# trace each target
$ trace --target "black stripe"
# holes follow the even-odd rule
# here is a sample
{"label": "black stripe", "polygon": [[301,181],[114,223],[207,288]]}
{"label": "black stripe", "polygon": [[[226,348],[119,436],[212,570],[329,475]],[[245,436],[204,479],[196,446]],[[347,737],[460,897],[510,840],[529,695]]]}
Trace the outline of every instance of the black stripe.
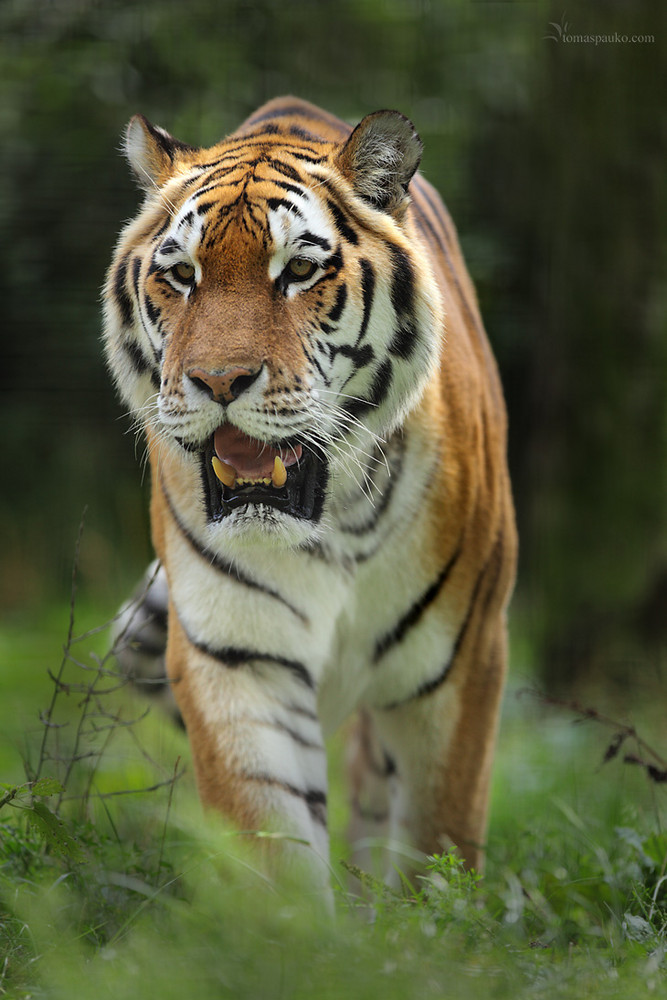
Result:
{"label": "black stripe", "polygon": [[310,353],[304,345],[303,351],[310,364],[315,368],[325,384],[327,388],[331,385],[331,379],[324,370],[318,360],[314,353]]}
{"label": "black stripe", "polygon": [[481,614],[482,618],[486,617],[489,605],[495,595],[497,583],[500,576],[503,565],[503,559],[505,543],[504,533],[501,527],[493,552],[488,561],[487,566],[495,559],[495,566],[492,581],[485,598]]}
{"label": "black stripe", "polygon": [[325,792],[315,789],[301,789],[287,782],[269,775],[261,774],[245,774],[246,779],[255,782],[278,788],[305,802],[313,819],[322,825],[326,827],[326,819],[327,797]]}
{"label": "black stripe", "polygon": [[149,374],[153,386],[158,393],[161,387],[159,374],[145,356],[139,345],[133,341],[124,341],[122,344],[122,349],[133,369],[133,373],[138,377]]}
{"label": "black stripe", "polygon": [[352,359],[355,366],[353,374],[356,375],[359,370],[372,362],[375,358],[375,353],[370,344],[365,344],[358,348],[346,344],[338,346],[329,343],[328,348],[331,361],[339,354]]}
{"label": "black stripe", "polygon": [[303,108],[297,105],[290,105],[280,109],[272,109],[263,113],[256,113],[250,116],[244,124],[250,128],[263,122],[270,121],[277,118],[297,116],[298,118],[303,112]]}
{"label": "black stripe", "polygon": [[169,228],[171,224],[172,220],[170,216],[167,216],[166,220],[163,223],[151,238],[151,242],[154,243],[158,241],[161,237]]}
{"label": "black stripe", "polygon": [[182,252],[182,247],[176,240],[172,235],[165,240],[161,243],[158,249],[159,252],[168,253],[169,251],[173,251]]}
{"label": "black stripe", "polygon": [[272,185],[288,192],[294,193],[308,201],[308,195],[304,188],[272,177],[267,178],[267,182],[272,184]]}
{"label": "black stripe", "polygon": [[383,751],[384,757],[384,762],[383,775],[386,777],[390,777],[397,774],[397,767],[394,758],[385,750]]}
{"label": "black stripe", "polygon": [[288,130],[289,134],[296,137],[304,140],[308,142],[318,142],[319,137],[308,131],[296,125],[291,125]]}
{"label": "black stripe", "polygon": [[437,598],[448,578],[461,553],[461,545],[459,545],[455,552],[436,579],[401,618],[393,629],[381,636],[376,643],[372,662],[377,663],[389,650],[401,642],[408,631],[418,623],[423,613]]}
{"label": "black stripe", "polygon": [[327,251],[331,249],[331,243],[326,239],[310,232],[306,232],[298,237],[300,243],[317,246],[322,248]]}
{"label": "black stripe", "polygon": [[285,133],[280,129],[278,125],[269,122],[263,129],[255,131],[252,134],[253,138],[264,136],[270,136],[281,135]]}
{"label": "black stripe", "polygon": [[267,158],[264,162],[273,170],[280,173],[294,181],[299,183],[303,183],[303,179],[296,170],[287,164],[281,162],[271,158]]}
{"label": "black stripe", "polygon": [[392,274],[391,299],[398,323],[388,348],[389,352],[408,360],[413,355],[417,342],[416,326],[414,318],[414,274],[411,260],[403,250],[393,244],[389,248],[393,263]]}
{"label": "black stripe", "polygon": [[338,190],[333,182],[333,179],[314,172],[311,176],[318,181],[318,188],[323,191],[327,191],[335,202],[340,203],[344,206],[342,210],[345,214],[345,219],[348,224],[351,220],[359,230],[370,233],[374,239],[379,238],[376,229],[363,218],[356,214],[354,202],[350,205],[346,200],[346,193]]}
{"label": "black stripe", "polygon": [[152,257],[147,272],[148,277],[156,274],[160,275],[164,275],[165,269],[165,264],[157,261],[157,256],[161,248],[157,248]]}
{"label": "black stripe", "polygon": [[[218,179],[218,174],[221,179],[225,177],[235,168],[230,167],[215,172],[208,177],[204,179],[204,184],[200,189],[192,194],[192,199],[199,199],[212,192],[219,196],[221,190],[227,190],[233,188],[240,188],[246,181],[246,173],[242,173],[234,179],[228,180]],[[218,200],[208,203],[211,205],[216,204]],[[234,207],[232,206],[222,206],[225,207]],[[234,167],[238,165],[234,163]]]}
{"label": "black stripe", "polygon": [[367,259],[363,258],[360,262],[362,274],[362,280],[361,284],[362,288],[363,310],[362,321],[356,344],[358,344],[365,335],[368,325],[373,301],[375,285],[375,273],[371,263]]}
{"label": "black stripe", "polygon": [[314,155],[309,155],[302,152],[298,152],[286,145],[283,150],[289,155],[296,159],[315,165],[319,165],[327,160],[327,156],[325,155],[318,156]]}
{"label": "black stripe", "polygon": [[392,244],[388,246],[392,258],[393,268],[393,278],[391,292],[391,300],[396,313],[400,316],[406,313],[412,315],[414,311],[414,274],[411,260],[408,254],[398,246]]}
{"label": "black stripe", "polygon": [[392,381],[393,367],[391,360],[386,359],[379,367],[374,376],[367,398],[359,398],[346,400],[343,409],[354,416],[359,416],[379,406],[387,396]]}
{"label": "black stripe", "polygon": [[299,218],[304,219],[303,214],[298,207],[293,202],[286,199],[275,197],[267,198],[267,204],[272,211],[280,207],[284,207],[293,215]]}
{"label": "black stripe", "polygon": [[267,720],[259,718],[244,718],[243,722],[249,722],[254,725],[267,727],[276,731],[284,733],[300,746],[309,749],[325,752],[325,746],[320,742],[314,742],[306,738],[295,730],[278,720]]}
{"label": "black stripe", "polygon": [[210,201],[204,201],[197,205],[197,213],[200,217],[218,204],[214,199]]}
{"label": "black stripe", "polygon": [[155,305],[150,297],[146,294],[144,297],[144,305],[149,321],[156,327],[158,326],[160,315],[160,311]]}
{"label": "black stripe", "polygon": [[[285,141],[278,143],[271,142],[267,144],[266,137],[262,138],[261,134],[249,135],[243,138],[230,139],[227,144],[225,150],[218,159],[200,167],[207,183],[211,175],[217,171],[221,172],[236,168],[240,165],[251,167],[259,163],[269,161],[273,149],[282,154],[318,165],[327,160],[328,155],[310,147],[289,142],[285,133],[280,133],[280,137]],[[251,150],[257,150],[260,155],[255,155],[254,159],[240,159],[239,157]],[[210,172],[206,177],[206,170]],[[197,176],[202,177],[202,173]]]}
{"label": "black stripe", "polygon": [[376,372],[371,385],[371,389],[368,395],[368,401],[372,407],[377,407],[383,402],[386,397],[392,382],[393,377],[394,367],[387,357],[382,363]]}
{"label": "black stripe", "polygon": [[320,722],[319,716],[314,712],[297,704],[289,703],[283,705],[290,714],[302,715],[301,716],[319,724]]}
{"label": "black stripe", "polygon": [[351,244],[357,245],[359,241],[357,232],[349,225],[345,215],[338,205],[332,199],[327,199],[327,205],[333,215],[334,223],[340,235]]}
{"label": "black stripe", "polygon": [[477,579],[469,602],[466,616],[460,628],[450,657],[439,674],[430,680],[423,683],[409,696],[384,706],[384,710],[391,710],[403,706],[413,700],[429,695],[439,688],[446,679],[464,642],[475,608],[481,587],[491,563],[495,559],[497,564],[489,590],[483,606],[485,611],[494,593],[502,564],[502,555],[504,539],[501,530],[490,556],[484,565]]}
{"label": "black stripe", "polygon": [[309,625],[309,620],[306,615],[284,598],[281,594],[240,571],[237,565],[222,558],[204,545],[200,544],[181,521],[174,507],[169,494],[163,481],[161,481],[161,487],[171,515],[178,529],[197,554],[213,568],[231,578],[237,582],[276,600],[290,611],[305,625]]}
{"label": "black stripe", "polygon": [[132,302],[126,288],[127,268],[127,256],[121,260],[114,276],[113,288],[123,324],[130,327],[133,323],[134,315]]}
{"label": "black stripe", "polygon": [[[255,113],[246,121],[245,125],[250,127],[265,121],[270,121],[277,118],[293,117],[309,123],[321,121],[338,128],[342,136],[349,134],[352,128],[331,113],[315,107],[311,109],[298,104],[288,105],[281,108],[273,108],[262,113]],[[322,138],[318,137],[318,142],[325,142]]]}
{"label": "black stripe", "polygon": [[414,353],[417,344],[418,338],[416,327],[412,321],[404,319],[394,331],[392,338],[388,346],[388,350],[392,355],[400,357],[406,360],[410,359]]}
{"label": "black stripe", "polygon": [[256,650],[234,647],[215,648],[206,643],[194,639],[185,629],[181,622],[190,644],[201,652],[231,669],[236,669],[242,666],[257,663],[264,663],[282,668],[288,671],[298,680],[311,690],[315,690],[315,684],[309,671],[301,662],[284,657],[271,654]]}
{"label": "black stripe", "polygon": [[139,282],[141,267],[141,258],[137,256],[132,260],[132,276],[136,298],[139,299]]}
{"label": "black stripe", "polygon": [[145,374],[150,370],[151,366],[140,347],[135,341],[123,341],[122,348],[132,366],[134,373],[138,376]]}
{"label": "black stripe", "polygon": [[[404,437],[400,437],[401,448],[394,460],[390,460],[390,474],[385,488],[381,495],[380,501],[373,506],[371,519],[358,526],[349,526],[341,525],[341,530],[347,534],[359,537],[374,531],[388,507],[402,472],[405,447]],[[362,557],[357,561],[363,561],[375,553],[375,548],[372,553]],[[371,479],[372,488],[376,488],[374,479]]]}
{"label": "black stripe", "polygon": [[[393,490],[398,481],[398,476],[402,475],[402,465],[403,453],[400,454],[400,464],[395,472],[392,468],[392,477],[389,481],[387,490],[383,496],[382,502],[374,508],[374,518],[373,522],[358,529],[360,535],[365,527],[369,533],[378,523],[381,515],[388,505]],[[393,529],[391,523],[376,539],[374,543],[368,551],[355,553],[353,559],[357,565],[374,558],[383,547],[392,533]],[[415,502],[415,509],[419,509],[419,504],[429,491],[430,483],[441,463],[439,457],[434,463],[431,473],[426,478],[426,484],[423,490],[419,501]],[[350,529],[344,529],[349,533]]]}
{"label": "black stripe", "polygon": [[341,315],[347,300],[347,288],[344,283],[339,286],[335,303],[328,315],[328,319],[332,322],[337,322]]}
{"label": "black stripe", "polygon": [[324,281],[336,275],[343,265],[343,261],[340,247],[338,247],[327,260],[325,266],[328,268],[333,268],[334,274],[325,275],[320,281]]}

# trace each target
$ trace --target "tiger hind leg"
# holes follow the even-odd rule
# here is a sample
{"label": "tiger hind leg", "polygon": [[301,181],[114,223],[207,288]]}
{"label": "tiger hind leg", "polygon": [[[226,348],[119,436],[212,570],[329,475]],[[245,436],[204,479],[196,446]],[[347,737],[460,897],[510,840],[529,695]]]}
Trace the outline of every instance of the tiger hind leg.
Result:
{"label": "tiger hind leg", "polygon": [[129,599],[121,607],[114,621],[112,634],[113,650],[121,674],[178,723],[182,726],[182,720],[173,695],[172,687],[167,677],[165,659],[167,639],[168,599],[168,586],[165,572],[158,560],[151,563]]}
{"label": "tiger hind leg", "polygon": [[379,743],[370,712],[362,709],[351,724],[346,738],[346,761],[350,814],[347,836],[352,852],[353,862],[363,870],[379,878],[384,878],[384,846],[389,833],[390,817],[391,781],[395,773],[395,763]]}
{"label": "tiger hind leg", "polygon": [[468,868],[483,871],[491,770],[504,678],[506,657],[504,623],[501,623],[482,651],[479,647],[463,651],[453,667],[451,678],[434,691],[411,699],[400,705],[372,712],[379,740],[395,762],[396,772],[392,779],[391,814],[391,840],[410,845],[425,856],[443,853],[454,847]]}

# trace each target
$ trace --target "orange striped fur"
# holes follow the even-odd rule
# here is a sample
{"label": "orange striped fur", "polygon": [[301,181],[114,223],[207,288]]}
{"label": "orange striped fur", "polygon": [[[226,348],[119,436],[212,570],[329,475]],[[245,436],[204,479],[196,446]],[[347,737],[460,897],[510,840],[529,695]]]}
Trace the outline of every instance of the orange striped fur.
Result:
{"label": "orange striped fur", "polygon": [[134,665],[151,615],[168,613],[167,668],[173,693],[188,730],[201,797],[242,829],[279,828],[306,840],[309,848],[286,847],[279,864],[294,852],[327,882],[327,778],[323,738],[354,714],[348,749],[352,838],[361,848],[368,835],[382,834],[427,855],[455,843],[469,866],[482,866],[490,774],[506,666],[506,608],[515,574],[516,534],[506,459],[506,418],[500,381],[452,222],[434,189],[416,172],[422,147],[411,123],[394,111],[367,116],[354,131],[333,116],[292,97],[260,107],[238,130],[208,150],[188,147],[138,117],[128,127],[125,151],[146,195],[140,212],[121,234],[105,289],[105,346],[118,390],[147,436],[151,464],[153,537],[160,568],[131,630]]}

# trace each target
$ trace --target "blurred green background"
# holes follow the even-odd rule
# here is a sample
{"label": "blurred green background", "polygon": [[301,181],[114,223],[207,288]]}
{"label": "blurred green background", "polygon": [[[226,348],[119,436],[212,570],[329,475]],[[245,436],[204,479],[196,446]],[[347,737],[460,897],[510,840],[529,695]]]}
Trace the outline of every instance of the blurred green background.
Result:
{"label": "blurred green background", "polygon": [[[67,602],[75,538],[84,506],[87,512],[79,575],[87,596],[107,617],[150,557],[146,487],[139,467],[144,448],[131,434],[100,359],[99,292],[117,231],[140,202],[118,149],[123,125],[138,110],[190,144],[212,144],[267,98],[292,91],[354,122],[376,108],[398,108],[414,121],[425,143],[422,171],[439,188],[456,221],[504,381],[511,422],[510,454],[522,547],[514,620],[536,669],[553,690],[577,678],[650,686],[664,669],[667,640],[667,119],[667,4],[645,0],[567,7],[545,1],[501,3],[423,0],[197,0],[136,3],[132,0],[4,0],[0,7],[0,224],[4,264],[0,272],[0,427],[3,461],[0,597],[7,620],[38,633],[54,602]],[[605,42],[575,40],[586,35],[607,35]]]}

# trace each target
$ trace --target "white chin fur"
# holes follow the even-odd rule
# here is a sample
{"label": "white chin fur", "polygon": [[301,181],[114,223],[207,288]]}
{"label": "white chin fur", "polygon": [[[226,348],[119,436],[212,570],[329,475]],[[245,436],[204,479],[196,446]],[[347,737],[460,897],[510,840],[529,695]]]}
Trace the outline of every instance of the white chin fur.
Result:
{"label": "white chin fur", "polygon": [[256,504],[238,508],[222,519],[208,524],[208,545],[213,549],[233,556],[236,548],[239,553],[249,545],[258,545],[264,547],[294,548],[317,541],[322,535],[322,522],[316,523],[286,515],[267,505]]}

